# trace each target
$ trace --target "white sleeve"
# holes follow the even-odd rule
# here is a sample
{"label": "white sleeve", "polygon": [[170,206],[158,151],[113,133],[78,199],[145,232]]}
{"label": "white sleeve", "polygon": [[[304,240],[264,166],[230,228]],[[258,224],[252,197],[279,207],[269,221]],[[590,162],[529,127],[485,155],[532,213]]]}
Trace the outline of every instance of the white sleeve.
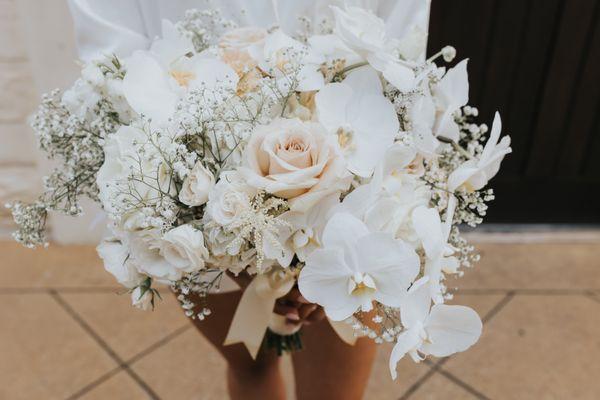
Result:
{"label": "white sleeve", "polygon": [[415,28],[427,35],[428,30],[431,0],[272,0],[275,8],[277,19],[283,29],[289,34],[293,34],[302,27],[299,16],[308,16],[314,24],[318,24],[324,17],[334,18],[329,6],[334,5],[342,7],[345,5],[362,7],[371,10],[385,21],[387,34],[393,38],[402,38]]}
{"label": "white sleeve", "polygon": [[141,9],[138,0],[68,0],[70,9],[74,23],[76,39],[79,54],[82,60],[88,61],[102,55],[115,54],[124,58],[136,49],[148,48],[150,41],[147,34]]}
{"label": "white sleeve", "polygon": [[405,36],[414,26],[423,32],[428,33],[429,24],[430,6],[431,0],[380,0],[377,12],[386,22],[387,33],[392,37],[401,38]]}

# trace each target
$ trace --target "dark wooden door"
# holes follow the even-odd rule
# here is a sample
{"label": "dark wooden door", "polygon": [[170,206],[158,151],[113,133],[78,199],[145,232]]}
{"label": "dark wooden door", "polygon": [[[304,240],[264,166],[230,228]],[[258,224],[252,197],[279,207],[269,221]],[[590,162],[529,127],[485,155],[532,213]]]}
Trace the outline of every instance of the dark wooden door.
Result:
{"label": "dark wooden door", "polygon": [[433,0],[430,27],[429,54],[449,43],[458,49],[458,59],[469,58],[471,104],[479,108],[481,117],[490,124],[494,110],[499,110],[503,118],[504,131],[512,136],[513,152],[504,162],[501,172],[491,183],[497,194],[488,214],[488,222],[535,222],[600,223],[600,0]]}

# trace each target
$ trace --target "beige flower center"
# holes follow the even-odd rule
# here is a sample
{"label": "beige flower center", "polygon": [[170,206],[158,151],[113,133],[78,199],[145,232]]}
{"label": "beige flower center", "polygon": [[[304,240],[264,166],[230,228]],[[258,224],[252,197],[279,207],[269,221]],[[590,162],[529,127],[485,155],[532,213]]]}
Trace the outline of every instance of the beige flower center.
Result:
{"label": "beige flower center", "polygon": [[284,149],[289,152],[303,152],[307,149],[303,141],[298,138],[291,138],[291,139],[287,141],[284,145]]}
{"label": "beige flower center", "polygon": [[357,273],[349,280],[348,289],[348,293],[352,295],[361,296],[366,294],[370,294],[374,293],[377,289],[374,281],[371,276],[365,273]]}
{"label": "beige flower center", "polygon": [[353,142],[353,131],[348,127],[339,127],[336,133],[340,147],[344,150],[352,151],[356,146]]}
{"label": "beige flower center", "polygon": [[[278,143],[275,148],[275,153],[279,159],[297,168],[302,169],[310,167],[312,164],[312,157],[310,153],[310,144],[306,143],[301,137],[294,136],[290,136],[282,143]],[[271,173],[276,172],[281,172],[278,167],[272,165],[272,169]]]}
{"label": "beige flower center", "polygon": [[194,79],[197,76],[192,72],[190,71],[172,70],[171,69],[170,74],[180,86],[184,87],[188,87],[190,81]]}

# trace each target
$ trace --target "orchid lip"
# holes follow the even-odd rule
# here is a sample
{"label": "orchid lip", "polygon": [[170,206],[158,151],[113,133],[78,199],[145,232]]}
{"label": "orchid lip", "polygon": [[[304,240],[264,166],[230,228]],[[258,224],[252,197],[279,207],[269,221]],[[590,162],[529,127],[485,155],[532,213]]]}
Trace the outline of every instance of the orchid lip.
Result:
{"label": "orchid lip", "polygon": [[353,277],[351,277],[348,283],[348,293],[352,295],[359,296],[366,294],[370,294],[374,293],[377,289],[376,285],[374,281],[371,276],[365,273],[356,272]]}

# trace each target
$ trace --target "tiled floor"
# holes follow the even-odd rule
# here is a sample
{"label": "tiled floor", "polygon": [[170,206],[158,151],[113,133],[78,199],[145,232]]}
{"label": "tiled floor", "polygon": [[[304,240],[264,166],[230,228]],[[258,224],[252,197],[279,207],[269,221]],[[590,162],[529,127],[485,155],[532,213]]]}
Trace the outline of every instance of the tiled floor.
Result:
{"label": "tiled floor", "polygon": [[[128,307],[128,296],[117,296],[118,288],[100,265],[92,247],[52,247],[46,250],[29,251],[7,241],[0,244],[0,399],[225,399],[224,363],[204,339],[194,331],[171,297],[166,296],[155,312],[142,312]],[[432,359],[420,364],[407,360],[401,362],[398,381],[391,382],[387,366],[388,348],[381,348],[368,389],[367,399],[599,399],[600,393],[600,242],[561,243],[479,244],[483,259],[479,266],[451,285],[461,287],[454,301],[474,307],[484,319],[484,333],[478,344],[469,351],[446,359]]]}

